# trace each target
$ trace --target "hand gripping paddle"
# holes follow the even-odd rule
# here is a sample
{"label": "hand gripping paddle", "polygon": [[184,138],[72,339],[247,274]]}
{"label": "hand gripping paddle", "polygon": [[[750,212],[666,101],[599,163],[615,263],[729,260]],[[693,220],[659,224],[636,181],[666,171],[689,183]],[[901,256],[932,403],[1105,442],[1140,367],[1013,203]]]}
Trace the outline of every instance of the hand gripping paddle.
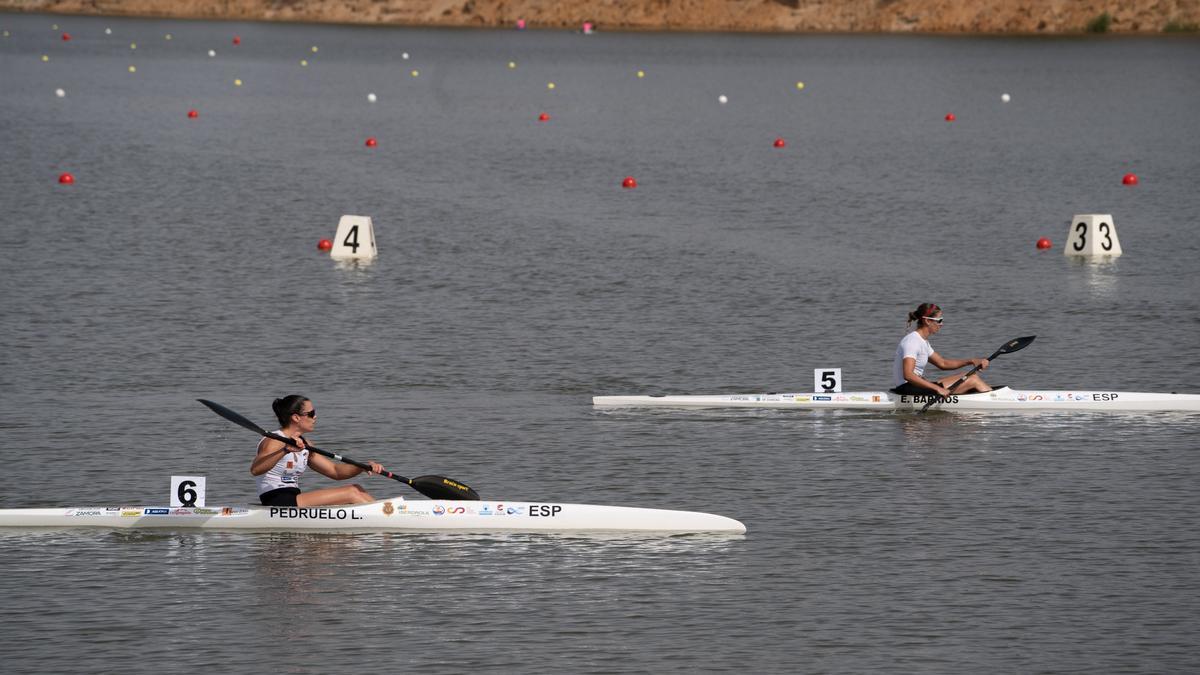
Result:
{"label": "hand gripping paddle", "polygon": [[[1003,345],[997,350],[987,359],[989,362],[995,359],[1000,355],[1012,353],[1020,350],[1026,347],[1033,342],[1036,336],[1028,336],[1011,340]],[[949,387],[947,388],[950,393],[968,378],[982,368],[977,365],[967,372]],[[919,412],[923,413],[931,406],[935,403],[945,399],[940,396],[932,396],[925,404]]]}

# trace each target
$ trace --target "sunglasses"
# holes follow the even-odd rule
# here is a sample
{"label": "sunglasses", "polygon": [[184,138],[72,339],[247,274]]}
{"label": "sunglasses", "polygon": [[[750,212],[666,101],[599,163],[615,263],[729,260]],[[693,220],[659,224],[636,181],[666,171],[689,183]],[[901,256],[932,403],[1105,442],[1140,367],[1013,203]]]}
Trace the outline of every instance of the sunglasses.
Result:
{"label": "sunglasses", "polygon": [[944,317],[924,317],[925,320],[941,325],[944,321]]}
{"label": "sunglasses", "polygon": [[311,418],[316,418],[316,412],[315,408],[311,410],[306,412],[299,412],[293,413],[303,417],[305,416]]}

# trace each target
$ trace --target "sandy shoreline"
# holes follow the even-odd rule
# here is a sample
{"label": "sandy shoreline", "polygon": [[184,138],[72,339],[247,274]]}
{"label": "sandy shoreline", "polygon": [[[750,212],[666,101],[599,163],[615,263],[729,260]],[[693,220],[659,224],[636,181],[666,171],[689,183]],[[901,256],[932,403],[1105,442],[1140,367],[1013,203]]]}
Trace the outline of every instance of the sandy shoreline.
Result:
{"label": "sandy shoreline", "polygon": [[1055,35],[1080,34],[1103,27],[1105,32],[1128,33],[1192,32],[1200,26],[1200,0],[611,0],[0,0],[0,11],[93,15],[420,26],[499,28],[514,27],[522,18],[530,29],[577,29],[586,21],[596,24],[597,30],[934,33]]}

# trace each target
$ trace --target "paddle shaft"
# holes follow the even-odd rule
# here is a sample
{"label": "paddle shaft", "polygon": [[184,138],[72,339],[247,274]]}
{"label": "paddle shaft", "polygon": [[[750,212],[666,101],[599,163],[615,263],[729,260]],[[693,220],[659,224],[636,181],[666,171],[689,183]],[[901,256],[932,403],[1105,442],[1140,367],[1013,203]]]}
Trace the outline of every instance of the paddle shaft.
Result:
{"label": "paddle shaft", "polygon": [[[321,449],[309,444],[302,448],[292,439],[272,433],[263,431],[262,435],[298,449],[306,449],[317,454],[354,466],[369,472],[373,471],[370,464],[332,452]],[[378,474],[411,485],[411,480],[403,476],[384,470]]]}
{"label": "paddle shaft", "polygon": [[[1030,337],[1018,338],[1006,343],[998,349],[990,356],[986,360],[990,362],[1003,354],[1018,351],[1032,342],[1036,336],[1028,336]],[[956,388],[977,372],[982,369],[982,365],[976,365],[947,388],[948,394],[952,394],[955,388]],[[924,412],[936,402],[945,397],[935,396],[930,398],[922,408],[920,412]]]}

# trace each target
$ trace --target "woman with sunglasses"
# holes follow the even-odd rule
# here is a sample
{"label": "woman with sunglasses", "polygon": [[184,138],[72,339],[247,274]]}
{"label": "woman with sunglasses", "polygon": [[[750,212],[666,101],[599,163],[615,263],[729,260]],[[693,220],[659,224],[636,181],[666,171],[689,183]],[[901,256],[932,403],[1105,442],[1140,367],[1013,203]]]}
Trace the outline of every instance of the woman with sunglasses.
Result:
{"label": "woman with sunglasses", "polygon": [[984,358],[962,359],[946,359],[933,350],[928,338],[939,333],[943,322],[942,310],[936,304],[924,303],[908,314],[908,324],[916,322],[917,328],[906,335],[900,342],[896,352],[893,371],[893,393],[904,395],[947,395],[991,391],[991,387],[977,374],[972,375],[952,391],[948,389],[961,375],[955,374],[938,379],[925,378],[926,365],[930,363],[939,369],[946,371],[976,365],[985,370],[990,362]]}
{"label": "woman with sunglasses", "polygon": [[[314,431],[316,412],[311,400],[299,395],[290,395],[273,401],[272,407],[281,426],[274,434],[292,439],[298,448],[264,436],[258,447],[249,472],[256,477],[261,504],[268,506],[309,506],[370,503],[375,499],[357,484],[319,489],[301,493],[298,477],[309,467],[334,480],[347,479],[362,473],[363,469],[348,464],[336,463],[323,456],[309,453],[303,434]],[[370,460],[371,473],[381,473],[385,470],[377,463]]]}

